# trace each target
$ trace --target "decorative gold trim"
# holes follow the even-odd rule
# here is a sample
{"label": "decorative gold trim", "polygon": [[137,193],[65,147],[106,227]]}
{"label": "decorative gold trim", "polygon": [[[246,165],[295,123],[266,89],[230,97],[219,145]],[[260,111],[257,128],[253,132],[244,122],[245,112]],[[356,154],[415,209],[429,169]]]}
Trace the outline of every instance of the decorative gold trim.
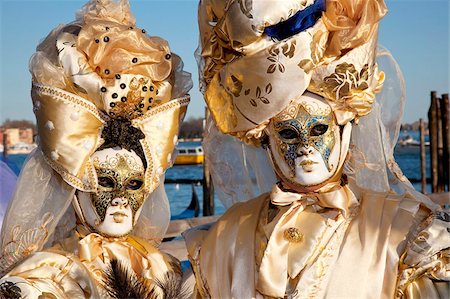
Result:
{"label": "decorative gold trim", "polygon": [[32,82],[32,89],[44,95],[47,95],[64,102],[74,104],[79,107],[90,112],[101,121],[105,122],[111,119],[105,114],[91,102],[79,96],[63,90],[55,87],[47,86]]}
{"label": "decorative gold trim", "polygon": [[154,156],[146,139],[143,139],[140,141],[144,151],[145,157],[147,161],[147,169],[146,169],[144,178],[145,190],[150,193],[155,189],[152,189],[153,185],[152,182],[152,178],[154,174],[154,160],[153,158]]}
{"label": "decorative gold trim", "polygon": [[[89,172],[90,186],[89,184],[85,184],[81,179],[74,175],[70,174],[67,170],[57,163],[55,163],[52,159],[48,158],[46,154],[41,150],[43,153],[44,160],[52,167],[52,169],[56,171],[68,184],[77,189],[83,191],[88,192],[92,192],[96,190],[96,183],[92,184],[92,180],[96,178],[96,174],[93,178],[92,174],[92,170],[90,171]],[[88,161],[86,165],[86,167],[93,167],[89,161]]]}
{"label": "decorative gold trim", "polygon": [[180,98],[174,99],[168,102],[154,108],[145,113],[143,116],[133,119],[132,122],[134,124],[138,124],[143,121],[155,115],[171,109],[174,108],[180,108],[186,106],[187,106],[190,101],[190,95],[186,95],[186,96]]}

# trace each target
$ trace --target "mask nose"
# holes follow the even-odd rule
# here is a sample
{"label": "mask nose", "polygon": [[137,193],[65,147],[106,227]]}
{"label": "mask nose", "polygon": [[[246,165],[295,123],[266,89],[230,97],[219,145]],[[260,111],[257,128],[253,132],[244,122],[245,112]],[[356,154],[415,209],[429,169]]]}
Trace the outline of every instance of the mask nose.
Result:
{"label": "mask nose", "polygon": [[121,206],[126,207],[128,204],[128,200],[126,198],[122,197],[117,197],[119,198],[114,198],[111,203],[112,206]]}
{"label": "mask nose", "polygon": [[305,156],[312,155],[313,153],[313,148],[308,146],[303,146],[298,149],[297,154],[300,156]]}

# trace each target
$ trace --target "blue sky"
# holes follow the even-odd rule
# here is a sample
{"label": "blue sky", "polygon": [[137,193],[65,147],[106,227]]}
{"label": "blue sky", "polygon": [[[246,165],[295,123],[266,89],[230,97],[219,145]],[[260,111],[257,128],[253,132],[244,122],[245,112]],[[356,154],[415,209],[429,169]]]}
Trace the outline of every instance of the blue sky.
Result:
{"label": "blue sky", "polygon": [[[381,22],[379,38],[380,43],[390,50],[399,64],[405,76],[407,101],[403,122],[413,122],[421,117],[425,119],[428,108],[430,91],[435,90],[440,94],[449,92],[449,9],[449,0],[395,0],[386,2],[390,12]],[[0,123],[7,119],[25,119],[34,120],[31,106],[30,91],[30,76],[28,70],[28,60],[33,53],[38,42],[60,23],[67,23],[74,20],[75,12],[87,1],[63,0],[44,1],[0,0],[0,71]],[[192,100],[187,116],[201,116],[205,113],[202,96],[198,91],[196,63],[193,54],[197,46],[198,32],[196,20],[197,8],[197,0],[142,0],[140,1],[131,1],[131,7],[136,17],[138,26],[146,29],[150,35],[158,35],[168,40],[172,50],[183,58],[186,69],[193,74],[194,87],[191,92]]]}

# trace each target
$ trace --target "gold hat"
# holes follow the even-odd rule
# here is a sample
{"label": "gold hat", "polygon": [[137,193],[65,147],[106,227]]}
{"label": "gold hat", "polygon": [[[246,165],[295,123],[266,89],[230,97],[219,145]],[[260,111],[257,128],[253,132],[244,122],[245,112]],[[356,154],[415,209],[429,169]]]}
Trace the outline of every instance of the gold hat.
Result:
{"label": "gold hat", "polygon": [[[235,135],[241,139],[258,138],[269,119],[278,114],[293,100],[302,95],[307,88],[316,93],[322,88],[314,88],[334,72],[338,64],[338,71],[346,68],[345,61],[349,62],[364,79],[369,75],[371,91],[363,89],[369,94],[376,92],[381,87],[371,81],[375,80],[382,81],[383,76],[378,73],[373,61],[375,51],[378,22],[387,11],[383,0],[361,0],[357,1],[315,0],[300,1],[286,0],[222,1],[204,0],[200,2],[199,15],[199,24],[201,36],[201,55],[203,60],[200,65],[203,76],[203,90],[205,99],[218,128],[224,133]],[[357,88],[361,89],[366,84],[360,84]],[[330,92],[322,95],[329,98]],[[309,86],[312,80],[315,86]],[[367,65],[367,71],[362,69]]]}
{"label": "gold hat", "polygon": [[[158,186],[161,175],[172,163],[171,155],[177,142],[179,127],[184,117],[189,99],[187,92],[191,86],[190,74],[183,72],[181,59],[171,52],[166,41],[158,37],[149,37],[144,30],[137,28],[127,1],[116,2],[109,0],[93,1],[87,3],[79,13],[76,21],[68,25],[56,27],[39,46],[30,63],[30,70],[33,76],[32,94],[34,109],[38,125],[39,145],[48,163],[70,185],[82,191],[94,191],[97,187],[96,173],[90,157],[103,143],[102,133],[107,127],[122,127],[133,134],[138,134],[147,165],[144,184],[147,192],[151,192]],[[122,123],[117,126],[113,123]]]}

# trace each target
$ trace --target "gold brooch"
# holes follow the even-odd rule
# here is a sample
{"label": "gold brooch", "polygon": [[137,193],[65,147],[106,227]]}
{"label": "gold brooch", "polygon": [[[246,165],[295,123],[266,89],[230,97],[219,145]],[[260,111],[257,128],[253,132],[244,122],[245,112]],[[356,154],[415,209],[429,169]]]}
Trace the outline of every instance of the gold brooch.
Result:
{"label": "gold brooch", "polygon": [[303,235],[298,229],[294,227],[290,227],[284,231],[284,235],[285,239],[292,243],[298,243],[302,241],[303,239]]}

